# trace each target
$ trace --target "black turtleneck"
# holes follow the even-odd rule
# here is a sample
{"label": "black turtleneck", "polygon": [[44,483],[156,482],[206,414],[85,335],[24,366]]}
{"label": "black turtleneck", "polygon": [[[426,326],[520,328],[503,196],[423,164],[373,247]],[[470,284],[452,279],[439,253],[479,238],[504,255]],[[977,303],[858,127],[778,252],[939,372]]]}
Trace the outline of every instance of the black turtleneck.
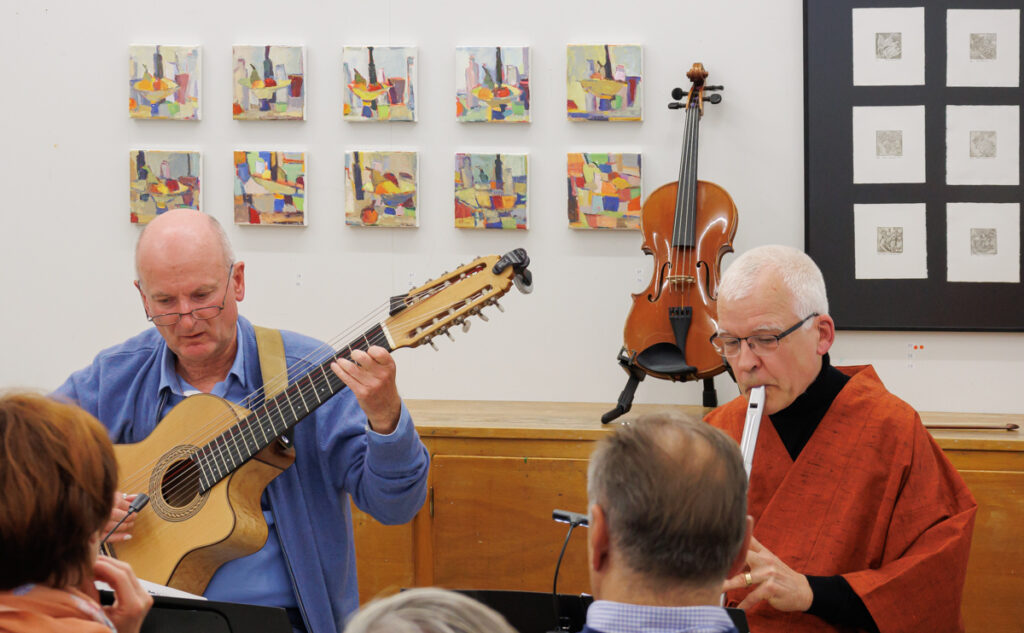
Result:
{"label": "black turtleneck", "polygon": [[850,378],[831,365],[828,354],[824,354],[822,361],[822,366],[817,376],[804,393],[799,396],[787,407],[770,416],[771,422],[794,462],[811,437],[830,406]]}
{"label": "black turtleneck", "polygon": [[[796,461],[831,405],[850,378],[831,365],[828,354],[824,354],[819,374],[808,388],[787,407],[770,416],[772,424],[792,459]],[[850,625],[875,633],[879,630],[866,606],[841,575],[827,576],[808,576],[807,579],[813,594],[812,606],[806,612],[837,625]]]}

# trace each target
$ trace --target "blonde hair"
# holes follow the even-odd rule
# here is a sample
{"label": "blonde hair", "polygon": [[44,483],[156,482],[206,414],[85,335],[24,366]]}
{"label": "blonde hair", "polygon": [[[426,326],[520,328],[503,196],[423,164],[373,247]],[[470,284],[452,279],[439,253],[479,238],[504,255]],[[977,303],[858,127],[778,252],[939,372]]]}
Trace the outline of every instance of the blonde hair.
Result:
{"label": "blonde hair", "polygon": [[375,600],[365,605],[351,617],[344,629],[344,633],[517,633],[500,614],[484,604],[454,591],[430,587],[410,589],[389,597]]}

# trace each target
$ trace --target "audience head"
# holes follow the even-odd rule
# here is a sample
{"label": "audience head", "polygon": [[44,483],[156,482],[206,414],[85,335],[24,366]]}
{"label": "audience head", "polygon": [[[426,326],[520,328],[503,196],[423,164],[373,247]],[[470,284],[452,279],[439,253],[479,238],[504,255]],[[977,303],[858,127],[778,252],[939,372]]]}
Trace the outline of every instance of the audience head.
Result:
{"label": "audience head", "polygon": [[350,618],[344,633],[517,633],[501,615],[489,607],[460,593],[438,588],[413,588],[389,597],[375,600],[365,605]]}
{"label": "audience head", "polygon": [[105,429],[96,419],[78,407],[31,393],[9,393],[0,395],[0,487],[3,497],[0,517],[0,591],[31,583],[60,587],[76,584],[92,567],[103,528],[111,514],[117,482],[117,466],[112,446]]}
{"label": "audience head", "polygon": [[639,589],[653,590],[719,587],[730,571],[742,565],[749,536],[746,508],[747,478],[738,445],[724,433],[696,419],[668,413],[647,415],[626,424],[599,442],[589,462],[588,481],[591,520],[589,538],[592,590],[598,600],[609,594],[608,587],[602,585],[610,569],[618,579],[629,577],[631,583],[645,585]]}

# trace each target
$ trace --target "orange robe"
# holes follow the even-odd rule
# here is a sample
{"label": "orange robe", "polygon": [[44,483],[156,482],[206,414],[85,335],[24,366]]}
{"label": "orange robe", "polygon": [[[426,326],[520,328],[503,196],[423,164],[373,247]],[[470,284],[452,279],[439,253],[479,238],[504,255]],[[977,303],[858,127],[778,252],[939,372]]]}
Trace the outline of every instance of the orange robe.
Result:
{"label": "orange robe", "polygon": [[112,629],[100,605],[84,593],[74,588],[56,589],[35,584],[27,593],[16,594],[10,591],[0,592],[0,633],[111,633]]}
{"label": "orange robe", "polygon": [[[888,392],[870,366],[838,368],[850,377],[794,463],[767,416],[762,420],[756,445],[748,498],[749,514],[755,518],[754,536],[792,569],[803,574],[821,576],[842,575],[866,605],[881,633],[917,631],[940,632],[964,631],[960,608],[976,507],[973,496],[909,405]],[[763,601],[747,612],[752,632],[844,631],[813,615],[779,612]],[[740,441],[745,420],[746,399],[741,396],[708,414],[705,420]],[[729,592],[728,601],[740,601],[749,590]]]}

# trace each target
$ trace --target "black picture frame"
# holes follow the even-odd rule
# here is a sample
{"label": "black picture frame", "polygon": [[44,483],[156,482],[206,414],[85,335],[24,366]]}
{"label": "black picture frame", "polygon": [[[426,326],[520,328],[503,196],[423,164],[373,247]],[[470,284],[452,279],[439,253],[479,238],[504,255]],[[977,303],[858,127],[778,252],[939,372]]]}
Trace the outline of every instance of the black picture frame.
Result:
{"label": "black picture frame", "polygon": [[[946,87],[946,9],[1020,9],[1024,20],[1024,8],[1019,0],[977,0],[967,3],[944,0],[804,0],[805,162],[805,250],[822,269],[829,293],[830,311],[840,330],[1024,331],[1024,287],[1021,283],[947,282],[946,204],[958,202],[1024,203],[1024,160],[1017,159],[1021,172],[1018,185],[946,185],[946,105],[1019,105],[1022,119],[1018,130],[1024,130],[1024,80],[1015,87]],[[852,107],[883,105],[925,105],[925,183],[853,184],[853,136]],[[852,12],[853,8],[924,7],[925,85],[853,86]],[[856,279],[853,204],[911,203],[926,204],[927,279]],[[1018,265],[1024,275],[1024,255]]]}

